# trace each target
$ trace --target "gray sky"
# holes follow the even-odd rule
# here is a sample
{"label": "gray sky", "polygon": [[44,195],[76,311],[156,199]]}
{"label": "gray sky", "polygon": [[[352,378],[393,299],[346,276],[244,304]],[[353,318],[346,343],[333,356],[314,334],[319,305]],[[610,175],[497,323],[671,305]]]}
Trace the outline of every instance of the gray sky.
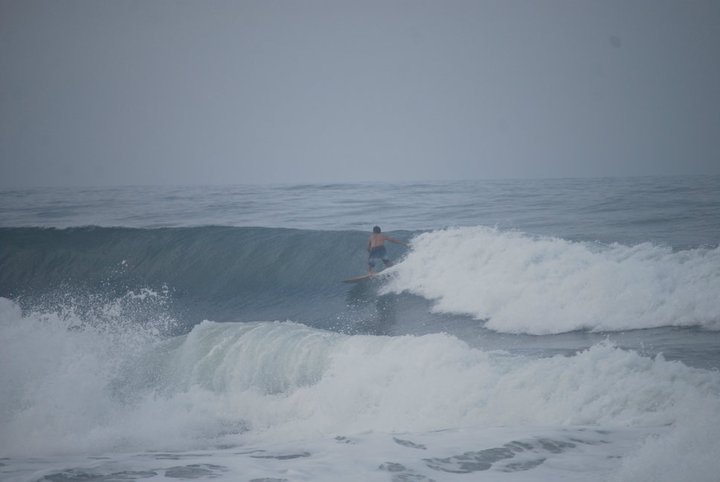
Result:
{"label": "gray sky", "polygon": [[0,186],[308,182],[697,174],[720,174],[720,1],[656,0],[475,0],[289,1],[51,0],[0,0]]}

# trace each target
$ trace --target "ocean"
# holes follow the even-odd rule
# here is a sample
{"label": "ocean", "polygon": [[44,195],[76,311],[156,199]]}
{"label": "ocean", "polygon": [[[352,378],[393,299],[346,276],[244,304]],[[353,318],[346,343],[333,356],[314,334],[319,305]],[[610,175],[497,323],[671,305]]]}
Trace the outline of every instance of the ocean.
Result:
{"label": "ocean", "polygon": [[[202,479],[257,482],[304,481],[720,481],[720,176],[289,185],[0,189],[0,480],[57,482]],[[367,237],[374,225],[409,247],[386,243],[393,264],[365,283],[348,284],[341,281],[367,272]]]}

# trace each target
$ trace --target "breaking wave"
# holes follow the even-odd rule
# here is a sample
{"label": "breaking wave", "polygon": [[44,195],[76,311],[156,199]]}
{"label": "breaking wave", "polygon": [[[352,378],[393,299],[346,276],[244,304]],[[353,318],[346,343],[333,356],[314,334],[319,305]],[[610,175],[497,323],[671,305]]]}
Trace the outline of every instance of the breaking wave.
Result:
{"label": "breaking wave", "polygon": [[677,251],[648,243],[631,246],[619,244],[604,245],[585,242],[574,242],[552,237],[537,237],[518,232],[477,227],[442,230],[419,234],[413,241],[412,250],[394,270],[385,292],[408,292],[432,300],[436,312],[468,315],[486,321],[486,328],[508,333],[551,334],[579,330],[612,331],[668,326],[698,326],[712,330],[720,330],[720,248],[700,248]]}
{"label": "breaking wave", "polygon": [[395,337],[339,334],[288,322],[219,323],[203,322],[186,335],[166,337],[128,325],[115,330],[103,330],[96,326],[68,329],[74,320],[22,312],[14,302],[0,298],[1,340],[0,451],[4,453],[93,453],[97,451],[205,447],[219,444],[368,432],[424,432],[456,427],[552,425],[657,426],[679,423],[691,413],[702,413],[710,420],[718,414],[719,373],[695,368],[657,356],[652,358],[604,342],[570,356],[527,358],[473,348],[453,336],[442,334]]}

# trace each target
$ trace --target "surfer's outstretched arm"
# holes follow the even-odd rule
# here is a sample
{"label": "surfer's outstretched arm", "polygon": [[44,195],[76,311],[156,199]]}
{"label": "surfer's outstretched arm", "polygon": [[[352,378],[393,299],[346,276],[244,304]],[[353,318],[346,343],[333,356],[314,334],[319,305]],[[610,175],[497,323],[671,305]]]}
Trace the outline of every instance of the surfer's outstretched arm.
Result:
{"label": "surfer's outstretched arm", "polygon": [[401,245],[405,247],[409,247],[409,245],[405,243],[395,239],[388,236],[385,236],[384,238],[385,240],[395,244]]}

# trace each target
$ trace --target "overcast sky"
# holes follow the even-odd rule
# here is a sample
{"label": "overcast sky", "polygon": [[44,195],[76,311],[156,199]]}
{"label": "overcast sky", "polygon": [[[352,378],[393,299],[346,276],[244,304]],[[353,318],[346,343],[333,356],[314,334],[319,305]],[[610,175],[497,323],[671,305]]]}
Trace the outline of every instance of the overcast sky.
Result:
{"label": "overcast sky", "polygon": [[289,1],[149,0],[0,0],[0,186],[382,181],[644,175],[720,174],[720,1],[675,0],[475,0]]}

